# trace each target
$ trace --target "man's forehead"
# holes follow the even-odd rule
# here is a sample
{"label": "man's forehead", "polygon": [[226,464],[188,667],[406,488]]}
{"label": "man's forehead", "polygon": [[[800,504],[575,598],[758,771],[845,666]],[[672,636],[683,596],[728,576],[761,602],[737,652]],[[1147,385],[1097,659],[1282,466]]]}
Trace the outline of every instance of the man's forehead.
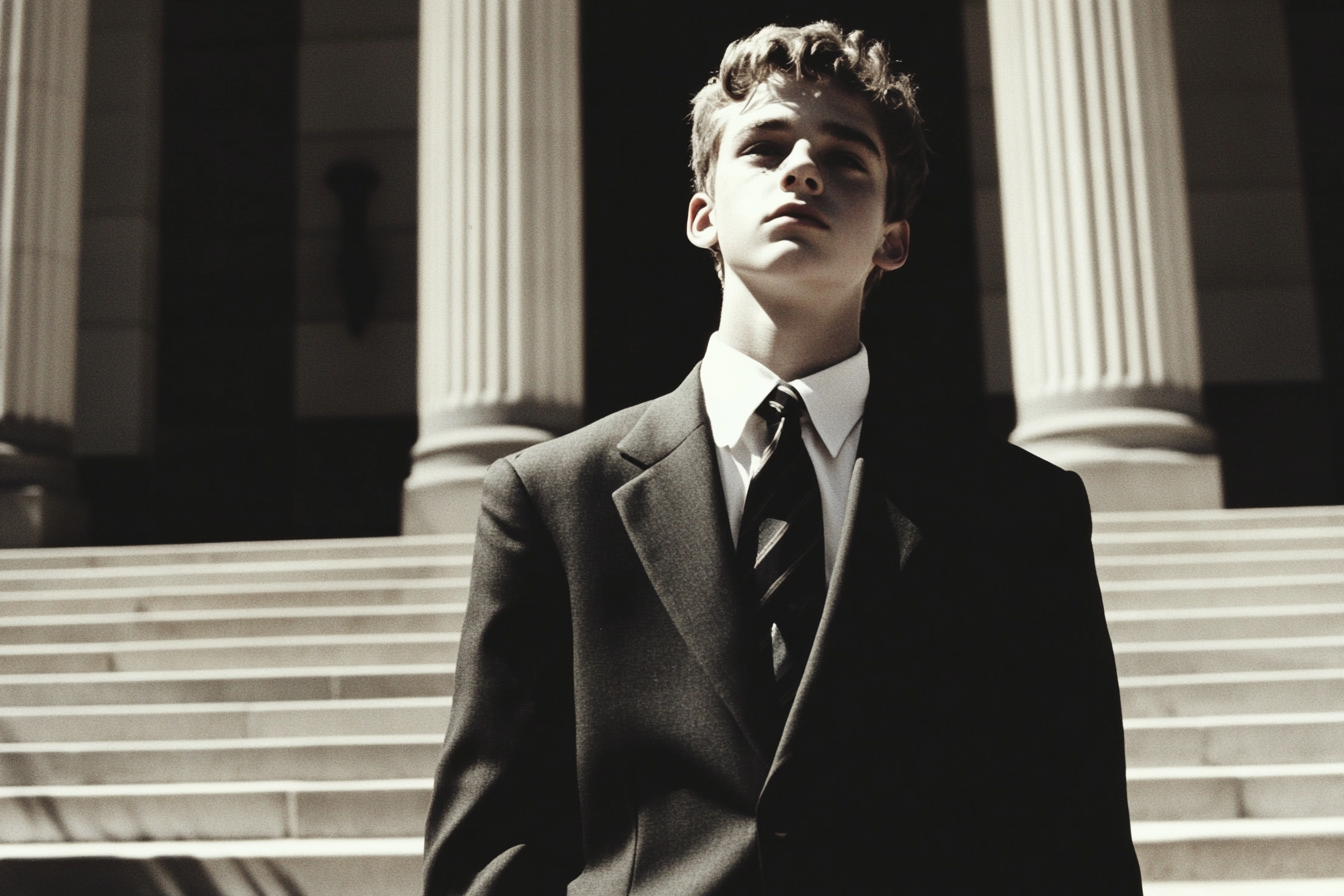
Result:
{"label": "man's forehead", "polygon": [[723,107],[718,114],[724,117],[727,132],[738,133],[766,126],[777,130],[805,118],[828,121],[864,132],[876,142],[878,135],[876,116],[864,99],[837,86],[809,79],[790,79],[777,75],[756,85],[744,100]]}

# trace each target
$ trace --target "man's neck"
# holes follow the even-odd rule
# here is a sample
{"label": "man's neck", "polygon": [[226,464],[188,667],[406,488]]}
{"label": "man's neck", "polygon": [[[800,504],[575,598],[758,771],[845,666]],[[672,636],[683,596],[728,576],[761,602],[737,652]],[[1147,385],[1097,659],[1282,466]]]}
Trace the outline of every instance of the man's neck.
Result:
{"label": "man's neck", "polygon": [[759,362],[785,381],[795,380],[831,366],[855,354],[860,346],[859,313],[862,301],[760,301],[740,284],[726,284],[718,335],[726,344]]}

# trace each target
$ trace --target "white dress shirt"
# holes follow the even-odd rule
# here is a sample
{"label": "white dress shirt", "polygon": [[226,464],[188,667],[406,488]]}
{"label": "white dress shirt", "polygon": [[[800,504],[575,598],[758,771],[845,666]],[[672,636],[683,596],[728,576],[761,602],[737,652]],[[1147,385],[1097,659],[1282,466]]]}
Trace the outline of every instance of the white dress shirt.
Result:
{"label": "white dress shirt", "polygon": [[[862,426],[862,415],[869,387],[869,372],[866,348],[860,343],[858,353],[830,367],[788,383],[797,390],[807,408],[802,423],[802,437],[814,467],[820,492],[825,550],[825,575],[829,584],[839,545],[840,534]],[[714,441],[718,448],[718,462],[732,538],[736,544],[750,479],[760,466],[766,442],[765,422],[754,413],[781,379],[760,363],[729,346],[715,333],[711,337],[699,372]]]}

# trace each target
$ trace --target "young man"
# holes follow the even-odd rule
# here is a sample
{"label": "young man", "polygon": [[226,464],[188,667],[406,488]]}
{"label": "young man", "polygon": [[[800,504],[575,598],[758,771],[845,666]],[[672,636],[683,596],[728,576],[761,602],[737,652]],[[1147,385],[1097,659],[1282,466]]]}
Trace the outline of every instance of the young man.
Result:
{"label": "young man", "polygon": [[597,894],[1140,893],[1139,873],[1129,833],[1118,687],[1091,551],[1089,506],[1079,479],[1003,442],[939,431],[884,394],[859,339],[860,307],[875,278],[904,264],[910,241],[906,216],[925,171],[923,139],[909,79],[891,73],[882,46],[822,22],[800,29],[769,27],[729,47],[718,75],[695,98],[689,240],[714,253],[723,281],[722,319],[703,360],[676,392],[496,463],[487,476],[453,710],[426,834],[426,894]]}

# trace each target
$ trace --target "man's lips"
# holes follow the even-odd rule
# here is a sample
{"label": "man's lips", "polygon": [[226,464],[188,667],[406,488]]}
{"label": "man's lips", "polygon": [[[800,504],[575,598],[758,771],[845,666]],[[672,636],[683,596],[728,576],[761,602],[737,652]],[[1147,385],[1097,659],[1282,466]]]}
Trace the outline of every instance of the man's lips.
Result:
{"label": "man's lips", "polygon": [[830,229],[823,215],[813,207],[802,203],[788,203],[778,208],[767,217],[767,221],[776,220],[782,218],[790,218],[804,225]]}

